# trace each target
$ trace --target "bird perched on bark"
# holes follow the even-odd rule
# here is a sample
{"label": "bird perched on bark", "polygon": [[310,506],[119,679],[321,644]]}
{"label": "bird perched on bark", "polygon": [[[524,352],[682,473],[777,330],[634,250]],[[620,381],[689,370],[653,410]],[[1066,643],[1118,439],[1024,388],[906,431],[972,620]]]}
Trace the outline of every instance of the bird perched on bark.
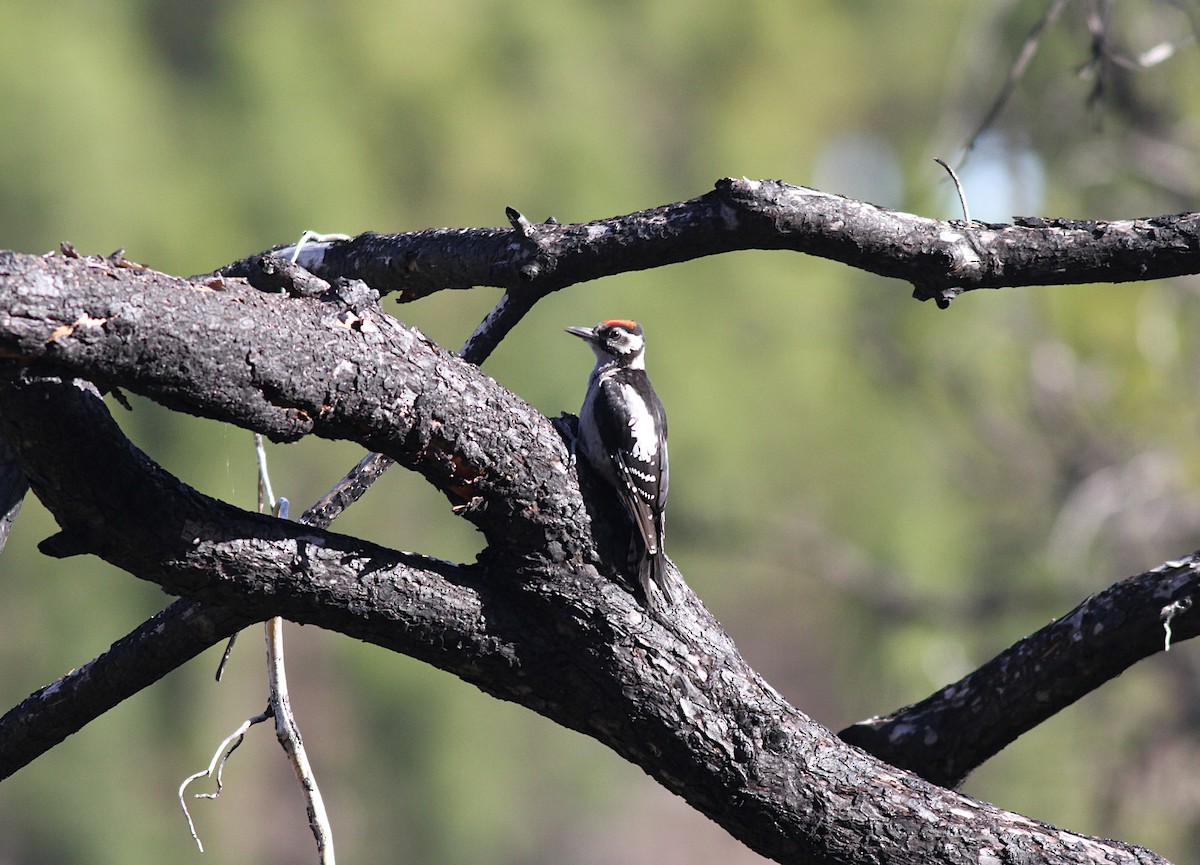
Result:
{"label": "bird perched on bark", "polygon": [[638,580],[649,606],[655,607],[652,584],[661,592],[668,605],[676,601],[664,547],[664,518],[669,486],[666,414],[645,370],[645,337],[642,327],[634,320],[610,319],[591,327],[566,327],[566,331],[586,341],[597,356],[580,413],[577,445],[595,471],[613,488],[632,524],[630,563],[637,571]]}

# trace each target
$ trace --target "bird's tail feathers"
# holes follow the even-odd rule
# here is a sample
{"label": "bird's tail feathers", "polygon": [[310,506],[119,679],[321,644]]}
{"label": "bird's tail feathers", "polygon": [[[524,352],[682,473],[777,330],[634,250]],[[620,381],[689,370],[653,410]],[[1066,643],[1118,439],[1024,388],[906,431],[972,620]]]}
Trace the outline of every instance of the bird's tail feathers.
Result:
{"label": "bird's tail feathers", "polygon": [[660,606],[655,594],[656,590],[662,597],[661,608],[669,608],[680,602],[678,581],[682,580],[678,570],[661,549],[655,552],[643,554],[638,563],[638,577],[647,605],[652,609]]}

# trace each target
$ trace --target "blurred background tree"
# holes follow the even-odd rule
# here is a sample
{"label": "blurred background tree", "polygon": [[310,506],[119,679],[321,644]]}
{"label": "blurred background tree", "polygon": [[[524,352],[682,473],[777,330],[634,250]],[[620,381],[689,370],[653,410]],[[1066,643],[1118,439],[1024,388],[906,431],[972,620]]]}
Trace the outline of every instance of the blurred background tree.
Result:
{"label": "blurred background tree", "polygon": [[[117,249],[168,273],[201,272],[313,229],[348,233],[499,224],[509,203],[533,218],[585,221],[701,194],[721,175],[780,178],[930,216],[957,217],[959,205],[934,156],[953,159],[986,111],[1047,2],[588,3],[574,0],[531,7],[481,0],[436,3],[135,0],[67,3],[10,5],[0,17],[0,247],[43,252],[68,239],[86,254]],[[1154,284],[1009,290],[960,298],[946,313],[911,301],[907,286],[790,253],[742,252],[569,289],[539,305],[485,368],[548,415],[577,410],[591,357],[560,328],[615,316],[640,318],[652,336],[651,370],[672,418],[671,554],[753,663],[791,701],[833,728],[923,697],[1114,580],[1200,546],[1200,460],[1195,445],[1199,349],[1196,277]],[[762,861],[598,744],[414,662],[307,627],[288,632],[294,698],[346,862],[493,863],[745,863]],[[1097,3],[1070,2],[1046,32],[1020,86],[960,170],[975,218],[1002,222],[1015,213],[1106,219],[1197,209],[1200,196],[1200,12],[1194,2]],[[194,853],[173,793],[231,727],[264,704],[261,653],[247,634],[222,685],[214,685],[215,651],[122,705],[0,786],[0,863],[181,862]],[[968,780],[966,792],[1056,824],[1144,844],[1181,862],[1200,859],[1200,666],[1187,644],[1144,664],[1019,741]],[[93,656],[169,600],[96,559],[47,561],[34,549],[53,524],[30,500],[0,561],[0,702],[7,706]],[[194,808],[209,862],[292,862],[313,856],[299,796],[271,734],[262,729],[233,758],[223,799]],[[118,419],[154,458],[201,490],[253,509],[255,484],[249,433],[169,413],[137,399]],[[470,561],[480,542],[423,483],[395,469],[334,528],[395,546]],[[352,445],[308,441],[270,449],[276,491],[303,508],[361,456]],[[388,307],[447,346],[458,347],[497,297],[487,288]],[[1179,51],[1147,69],[1119,62],[1167,42]]]}

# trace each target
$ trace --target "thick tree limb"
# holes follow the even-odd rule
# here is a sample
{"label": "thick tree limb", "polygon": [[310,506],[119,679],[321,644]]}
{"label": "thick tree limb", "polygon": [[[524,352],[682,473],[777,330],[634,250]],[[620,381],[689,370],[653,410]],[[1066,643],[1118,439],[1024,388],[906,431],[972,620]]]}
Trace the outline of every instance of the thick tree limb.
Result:
{"label": "thick tree limb", "polygon": [[[321,278],[345,277],[364,280],[382,294],[395,293],[403,303],[443,289],[494,286],[543,295],[572,284],[629,271],[642,270],[734,250],[788,249],[823,257],[913,284],[915,297],[945,306],[961,292],[983,288],[1135,281],[1200,273],[1200,214],[1192,213],[1103,222],[1019,217],[1014,225],[947,222],[899,212],[780,181],[726,178],[711,192],[687,201],[582,224],[514,222],[515,228],[439,229],[388,235],[366,233],[350,240],[306,245],[298,261]],[[246,276],[253,269],[249,258],[223,269],[227,275]]]}
{"label": "thick tree limb", "polygon": [[1138,661],[1163,650],[1169,632],[1173,643],[1194,637],[1200,632],[1200,606],[1192,603],[1200,594],[1200,553],[1196,553],[1121,582],[1083,602],[1071,612],[1019,642],[971,674],[921,702],[885,716],[862,721],[841,731],[838,736],[894,765],[906,768],[941,786],[956,787],[973,770],[1029,730],[1118,675]]}
{"label": "thick tree limb", "polygon": [[[848,747],[787,703],[748,667],[715,621],[692,596],[679,607],[670,628],[645,618],[630,594],[582,567],[570,566],[538,578],[539,565],[519,579],[449,566],[232,508],[184,487],[115,435],[115,424],[95,394],[66,382],[37,379],[0,385],[0,431],[19,453],[32,485],[63,526],[71,552],[88,550],[171,591],[263,616],[275,614],[331,629],[427,660],[504,699],[519,702],[567,726],[593,736],[637,764],[758,851],[782,862],[831,863],[1125,862],[1160,863],[1164,860],[1140,848],[1073,835],[928,784]],[[122,478],[124,498],[113,507],[113,477]],[[64,451],[60,438],[76,444]]]}
{"label": "thick tree limb", "polygon": [[243,426],[283,442],[309,434],[354,441],[421,473],[498,547],[553,548],[563,557],[580,554],[584,536],[548,538],[547,525],[587,525],[583,504],[567,472],[568,454],[558,434],[541,414],[470,365],[374,307],[354,309],[337,291],[318,298],[263,294],[234,279],[211,285],[89,260],[0,254],[0,356],[70,370],[103,386],[120,386],[173,408]]}
{"label": "thick tree limb", "polygon": [[[785,702],[746,666],[720,627],[692,597],[668,626],[647,619],[627,591],[595,574],[588,522],[572,473],[552,467],[566,452],[546,420],[477,371],[368,309],[347,310],[340,299],[267,297],[230,281],[219,291],[103,265],[0,259],[0,294],[0,353],[51,365],[154,396],[168,404],[290,437],[310,431],[373,445],[423,473],[490,536],[486,569],[449,566],[244,512],[187,490],[123,442],[97,399],[77,388],[44,380],[5,388],[0,399],[0,432],[20,454],[27,475],[65,530],[45,548],[58,555],[90,551],[184,596],[237,608],[250,616],[281,615],[331,628],[423,659],[610,745],[759,851],[785,862],[975,862],[988,860],[1162,862],[1144,850],[1068,834],[926,784],[851,749]],[[289,347],[279,320],[297,321]],[[169,340],[169,336],[206,332],[207,339]],[[285,356],[288,371],[271,362]]]}

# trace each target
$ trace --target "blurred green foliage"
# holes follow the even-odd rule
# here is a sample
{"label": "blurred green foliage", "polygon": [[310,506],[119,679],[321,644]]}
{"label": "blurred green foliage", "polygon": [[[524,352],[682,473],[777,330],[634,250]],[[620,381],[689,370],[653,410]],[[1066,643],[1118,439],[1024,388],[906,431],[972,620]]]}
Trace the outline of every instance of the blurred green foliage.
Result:
{"label": "blurred green foliage", "polygon": [[[720,176],[777,177],[932,216],[957,217],[959,204],[933,156],[952,157],[986,110],[1044,3],[715,2],[518,4],[468,0],[437,3],[130,0],[103,3],[8,4],[0,19],[0,247],[42,252],[67,239],[87,254],[117,249],[168,273],[201,272],[312,230],[348,232],[500,224],[507,204],[534,218],[584,221],[700,195]],[[800,707],[834,728],[921,698],[1111,582],[1199,546],[1196,277],[1152,284],[1012,290],[963,296],[946,313],[911,301],[907,286],[792,253],[733,254],[573,287],[543,302],[488,362],[486,371],[550,415],[577,408],[590,359],[560,328],[613,316],[639,317],[650,334],[652,372],[672,418],[671,554],[763,674]],[[418,663],[306,627],[288,632],[294,697],[346,862],[752,862],[758,859],[599,745]],[[1196,208],[1200,62],[1194,45],[1143,71],[1106,66],[1095,106],[1083,12],[1072,5],[1048,34],[1016,95],[961,171],[976,218],[1001,222],[1013,213],[1116,219]],[[216,650],[105,716],[0,786],[0,863],[185,862],[193,849],[174,799],[179,780],[206,763],[216,742],[264,702],[257,635],[244,635],[224,685],[213,685]],[[1200,855],[1194,805],[1200,795],[1200,671],[1187,644],[1144,664],[1021,740],[970,779],[967,792],[1065,827],[1137,841],[1185,862]],[[48,561],[34,549],[53,521],[30,500],[0,561],[0,702],[7,706],[98,653],[169,599],[95,559]],[[257,729],[229,765],[223,799],[192,806],[212,863],[312,859],[302,806],[270,732]],[[245,507],[255,506],[250,434],[134,401],[134,412],[113,409],[138,444],[191,485]],[[336,528],[395,546],[468,561],[480,539],[417,479],[394,470]],[[308,441],[270,448],[275,490],[302,509],[360,457],[355,446]],[[443,294],[393,311],[451,348],[461,344],[498,295],[481,289]],[[1113,4],[1113,43],[1131,56],[1192,29],[1183,4]]]}

